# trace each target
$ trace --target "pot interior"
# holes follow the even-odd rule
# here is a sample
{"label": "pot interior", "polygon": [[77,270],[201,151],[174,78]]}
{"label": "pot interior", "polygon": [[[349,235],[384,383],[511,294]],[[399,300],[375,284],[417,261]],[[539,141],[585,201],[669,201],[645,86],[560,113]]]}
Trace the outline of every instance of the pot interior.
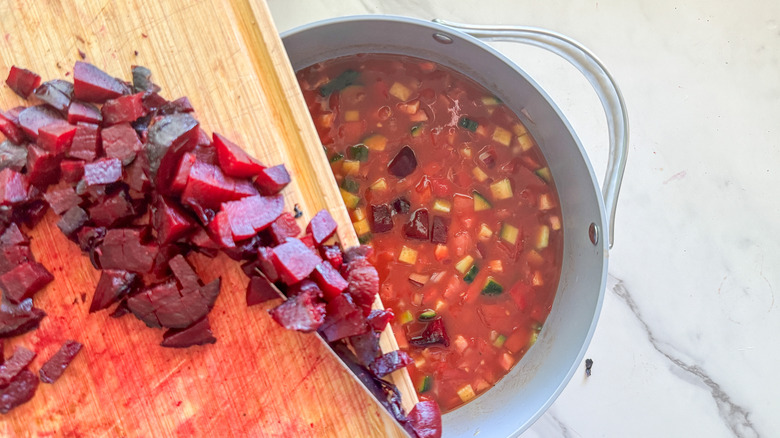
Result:
{"label": "pot interior", "polygon": [[604,295],[607,267],[607,244],[602,236],[594,245],[588,235],[592,223],[600,230],[599,234],[605,237],[607,228],[603,203],[595,176],[581,144],[558,108],[528,75],[498,52],[474,38],[433,23],[401,17],[377,16],[357,16],[324,21],[297,28],[281,36],[295,71],[325,60],[361,53],[383,53],[404,55],[427,59],[459,71],[489,89],[516,113],[534,136],[547,160],[557,187],[563,215],[564,243],[562,273],[553,307],[536,343],[510,372],[482,396],[443,416],[445,436],[471,437],[478,433],[490,437],[515,436],[525,430],[549,407],[579,366],[594,330]]}

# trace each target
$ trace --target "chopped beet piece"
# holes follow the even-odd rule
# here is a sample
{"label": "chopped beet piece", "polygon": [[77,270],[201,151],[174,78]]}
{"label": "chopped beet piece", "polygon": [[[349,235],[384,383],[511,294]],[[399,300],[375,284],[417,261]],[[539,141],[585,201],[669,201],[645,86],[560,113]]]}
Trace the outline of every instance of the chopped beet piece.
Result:
{"label": "chopped beet piece", "polygon": [[235,247],[229,248],[223,248],[223,252],[232,259],[238,261],[250,260],[255,258],[259,247],[262,246],[271,244],[270,236],[269,238],[266,233],[261,232],[254,235],[250,238],[241,241],[235,242]]}
{"label": "chopped beet piece", "polygon": [[423,208],[414,211],[411,215],[409,221],[405,224],[403,229],[406,237],[410,239],[424,240],[428,240],[429,236],[429,214],[427,209]]}
{"label": "chopped beet piece", "polygon": [[123,301],[120,301],[116,308],[109,314],[109,317],[114,318],[119,318],[128,314],[132,313],[127,306],[127,301],[125,300],[121,300]]}
{"label": "chopped beet piece", "polygon": [[125,169],[126,173],[124,181],[131,190],[145,195],[149,190],[151,186],[150,182],[143,168],[142,160],[135,160]]}
{"label": "chopped beet piece", "polygon": [[307,227],[306,232],[312,235],[316,244],[320,247],[323,242],[335,234],[337,227],[337,225],[335,221],[327,210],[323,209],[318,212],[311,220]]}
{"label": "chopped beet piece", "polygon": [[411,174],[417,168],[417,160],[414,151],[408,146],[404,146],[390,162],[388,165],[388,172],[393,175],[399,178],[403,178]]}
{"label": "chopped beet piece", "polygon": [[89,217],[98,226],[110,227],[118,223],[135,215],[135,211],[130,198],[125,190],[120,190],[112,195],[106,197],[99,203],[89,208]]}
{"label": "chopped beet piece", "polygon": [[103,158],[91,163],[84,164],[84,180],[88,186],[108,184],[116,182],[120,180],[122,176],[122,164],[120,160],[116,158]]}
{"label": "chopped beet piece", "polygon": [[143,92],[156,93],[160,91],[160,87],[153,83],[151,80],[152,73],[147,67],[134,65],[131,67],[132,75],[132,79],[133,91],[137,93]]}
{"label": "chopped beet piece", "polygon": [[37,74],[29,70],[17,67],[15,65],[10,68],[9,74],[6,80],[6,84],[18,95],[26,99],[41,83],[41,77]]}
{"label": "chopped beet piece", "polygon": [[128,308],[140,319],[150,327],[186,328],[205,316],[212,308],[219,292],[220,280],[218,279],[194,291],[179,290],[175,281],[169,281],[145,290],[139,294],[131,297],[127,300]]}
{"label": "chopped beet piece", "polygon": [[159,112],[163,114],[184,113],[193,112],[194,110],[189,100],[185,95],[173,101],[167,102],[159,107]]}
{"label": "chopped beet piece", "polygon": [[39,129],[58,121],[63,121],[62,117],[56,111],[45,105],[38,105],[25,108],[19,115],[19,125],[27,136],[34,141],[38,139],[38,133]]}
{"label": "chopped beet piece", "polygon": [[447,244],[448,234],[448,229],[450,222],[450,219],[438,216],[434,216],[432,224],[431,241],[434,243],[443,244]]}
{"label": "chopped beet piece", "polygon": [[29,401],[34,395],[37,389],[39,382],[38,376],[26,369],[20,372],[10,383],[8,386],[0,390],[0,413],[5,414],[14,408]]}
{"label": "chopped beet piece", "polygon": [[272,237],[277,244],[283,243],[288,237],[296,237],[302,232],[294,216],[288,212],[284,212],[271,224],[269,229]]}
{"label": "chopped beet piece", "polygon": [[248,197],[235,201],[227,202],[223,203],[221,212],[226,212],[234,240],[239,240],[248,238],[252,236],[257,232],[266,228],[281,215],[284,206],[284,202],[281,195],[275,196],[265,196],[258,195]]}
{"label": "chopped beet piece", "polygon": [[211,258],[215,257],[218,254],[220,247],[212,238],[206,230],[198,226],[195,230],[193,234],[190,235],[188,239],[194,250]]}
{"label": "chopped beet piece", "polygon": [[154,119],[148,130],[148,140],[145,151],[151,177],[157,188],[165,188],[176,169],[184,152],[189,152],[194,148],[197,137],[199,123],[190,115],[183,112],[164,116],[158,119]]}
{"label": "chopped beet piece", "polygon": [[4,134],[11,142],[17,145],[21,145],[25,141],[25,137],[24,133],[18,124],[18,120],[6,113],[0,112],[0,132]]}
{"label": "chopped beet piece", "polygon": [[138,277],[136,274],[121,270],[113,270],[107,269],[101,271],[101,275],[94,294],[92,300],[89,311],[91,313],[107,308],[111,305],[130,293],[132,291]]}
{"label": "chopped beet piece", "polygon": [[312,252],[308,247],[299,240],[294,238],[289,238],[286,242],[273,248],[271,259],[275,268],[283,282],[289,285],[295,284],[308,276],[321,261],[320,257]]}
{"label": "chopped beet piece", "polygon": [[16,376],[32,362],[36,355],[36,353],[22,346],[17,346],[14,351],[13,355],[0,366],[0,388],[7,386],[10,382]]}
{"label": "chopped beet piece", "polygon": [[217,154],[219,165],[226,175],[242,178],[248,178],[256,176],[261,171],[265,168],[259,161],[249,155],[237,145],[221,135],[217,133],[213,133],[213,141]]}
{"label": "chopped beet piece", "polygon": [[135,131],[129,123],[120,123],[104,129],[100,132],[103,149],[107,158],[115,158],[120,160],[123,165],[127,165],[134,160],[136,155],[144,148]]}
{"label": "chopped beet piece", "polygon": [[[216,150],[210,142],[208,142],[205,144],[201,144],[201,140],[203,130],[199,128],[198,133],[198,143],[192,153],[196,156],[197,160],[206,163],[217,166],[219,167],[217,154]],[[205,139],[208,139],[207,134]]]}
{"label": "chopped beet piece", "polygon": [[371,205],[371,231],[374,233],[383,233],[391,230],[393,226],[391,211],[390,207],[386,204],[382,204],[378,205]]}
{"label": "chopped beet piece", "polygon": [[197,274],[189,263],[181,254],[178,254],[168,261],[169,266],[180,286],[180,289],[187,291],[198,290],[202,285],[200,279]]}
{"label": "chopped beet piece", "polygon": [[32,195],[30,196],[36,198],[21,207],[13,209],[13,220],[21,223],[30,228],[34,228],[43,218],[48,210],[48,205],[42,200],[37,198],[39,195],[36,188],[32,187],[31,190]]}
{"label": "chopped beet piece", "polygon": [[51,153],[58,154],[64,153],[69,150],[73,141],[76,130],[76,126],[70,124],[64,121],[59,121],[40,128],[37,143],[41,148]]}
{"label": "chopped beet piece", "polygon": [[171,184],[171,193],[179,193],[183,191],[186,186],[189,176],[190,171],[197,158],[192,152],[183,154],[176,172]]}
{"label": "chopped beet piece", "polygon": [[135,94],[122,96],[106,101],[101,110],[102,117],[104,126],[133,122],[133,121],[146,115],[148,111],[144,108],[142,100],[143,93],[137,93]]}
{"label": "chopped beet piece", "polygon": [[370,370],[378,377],[383,377],[393,372],[403,368],[414,362],[407,352],[399,351],[393,351],[383,355],[374,361],[370,366]]}
{"label": "chopped beet piece", "polygon": [[43,187],[57,182],[60,178],[60,165],[61,157],[54,153],[44,150],[36,145],[28,144],[27,167],[27,177],[31,185]]}
{"label": "chopped beet piece", "polygon": [[154,228],[157,232],[157,239],[160,244],[169,244],[183,237],[195,229],[196,224],[189,214],[179,207],[176,203],[161,196],[160,195],[153,210],[151,219]]}
{"label": "chopped beet piece", "polygon": [[312,274],[313,278],[317,283],[322,291],[326,300],[329,301],[331,300],[346,290],[349,285],[345,279],[341,275],[329,262],[324,261],[316,266]]}
{"label": "chopped beet piece", "polygon": [[29,261],[20,265],[8,272],[0,276],[0,288],[3,292],[3,297],[13,303],[18,303],[30,297],[50,283],[54,278],[52,274],[40,263],[33,261]]}
{"label": "chopped beet piece", "polygon": [[25,202],[28,200],[29,185],[27,177],[18,172],[8,168],[7,168],[0,171],[0,205],[13,205]]}
{"label": "chopped beet piece", "polygon": [[37,328],[40,322],[46,315],[44,311],[34,307],[31,299],[27,298],[17,305],[5,302],[5,300],[0,301],[0,338],[7,338],[20,335]]}
{"label": "chopped beet piece", "polygon": [[80,206],[74,206],[67,211],[60,219],[57,223],[58,228],[67,236],[70,237],[88,222],[89,218],[87,213]]}
{"label": "chopped beet piece", "polygon": [[103,269],[125,270],[138,273],[149,273],[152,269],[159,250],[157,245],[143,245],[141,230],[122,228],[108,230],[100,247],[100,263]]}
{"label": "chopped beet piece", "polygon": [[29,239],[25,235],[20,229],[17,224],[11,223],[0,235],[0,246],[25,245],[29,244]]}
{"label": "chopped beet piece", "polygon": [[44,194],[44,198],[49,205],[56,214],[60,215],[72,208],[78,206],[82,201],[82,200],[71,186],[67,185],[60,185],[60,186],[52,188],[46,193]]}
{"label": "chopped beet piece", "polygon": [[283,163],[278,165],[262,169],[258,174],[255,183],[263,195],[272,195],[277,193],[283,189],[291,180],[286,168]]}
{"label": "chopped beet piece", "polygon": [[72,100],[73,90],[73,84],[64,80],[57,79],[45,82],[39,86],[34,90],[34,94],[37,98],[51,106],[63,115],[67,115],[68,109]]}
{"label": "chopped beet piece", "polygon": [[354,261],[347,265],[347,280],[349,284],[348,289],[356,304],[362,308],[364,316],[369,316],[372,305],[379,290],[379,277],[376,268],[369,263],[362,263],[359,261]]}
{"label": "chopped beet piece", "polygon": [[449,346],[449,338],[446,332],[443,321],[440,317],[430,322],[423,331],[421,335],[410,338],[408,342],[412,345],[420,347],[426,347],[435,344],[441,344],[446,347]]}
{"label": "chopped beet piece", "polygon": [[266,277],[256,275],[251,277],[248,286],[247,286],[246,297],[247,306],[251,306],[269,301],[280,297],[279,293]]}
{"label": "chopped beet piece", "polygon": [[372,331],[362,334],[349,337],[350,344],[351,344],[359,361],[366,367],[372,364],[381,351],[379,343],[380,334]]}
{"label": "chopped beet piece", "polygon": [[321,328],[320,332],[328,342],[331,342],[348,337],[362,334],[368,332],[369,328],[362,312],[354,302],[349,293],[342,293],[328,303],[326,307],[326,312],[325,319]]}
{"label": "chopped beet piece", "polygon": [[273,249],[266,247],[258,247],[258,260],[260,269],[271,282],[275,282],[279,280],[279,275],[274,265],[272,260],[273,254]]}
{"label": "chopped beet piece", "polygon": [[95,106],[88,103],[76,101],[72,101],[68,109],[67,120],[69,123],[74,124],[82,122],[92,124],[98,124],[102,123],[102,116],[100,110]]}
{"label": "chopped beet piece", "polygon": [[247,185],[245,181],[240,181],[224,175],[218,167],[201,161],[195,161],[191,167],[189,176],[184,190],[182,194],[182,202],[186,205],[199,205],[206,208],[219,209],[223,202],[238,200],[250,196],[258,195],[257,190],[253,188],[251,184]]}
{"label": "chopped beet piece", "polygon": [[301,242],[302,242],[310,249],[314,252],[317,253],[317,249],[314,240],[313,236],[310,234],[305,234],[304,236],[300,237]]}
{"label": "chopped beet piece", "polygon": [[438,404],[432,400],[422,400],[415,405],[408,415],[408,419],[411,426],[418,438],[440,438],[442,434],[442,428],[441,413]]}
{"label": "chopped beet piece", "polygon": [[25,245],[15,245],[11,246],[0,246],[0,275],[7,273],[16,267],[29,261],[35,261],[35,260],[29,246]]}
{"label": "chopped beet piece", "polygon": [[335,269],[340,270],[343,262],[343,253],[338,243],[333,245],[328,245],[322,246],[321,252],[323,259],[327,260]]}
{"label": "chopped beet piece", "polygon": [[14,145],[10,140],[5,140],[0,143],[0,170],[7,168],[17,171],[21,171],[26,164],[27,158],[27,151],[26,147]]}
{"label": "chopped beet piece", "polygon": [[380,332],[384,330],[391,319],[392,320],[394,318],[394,314],[392,310],[388,308],[383,310],[379,309],[372,310],[368,316],[367,321],[370,327],[376,332]]}
{"label": "chopped beet piece", "polygon": [[354,261],[368,259],[373,253],[373,247],[366,245],[360,245],[360,246],[348,248],[344,254],[344,261],[349,264]]}
{"label": "chopped beet piece", "polygon": [[45,363],[43,365],[39,371],[40,379],[45,383],[53,383],[61,377],[65,370],[81,349],[83,344],[73,340],[66,340],[57,352]]}
{"label": "chopped beet piece", "polygon": [[62,176],[63,181],[70,183],[74,183],[78,182],[82,178],[84,174],[84,170],[85,162],[80,160],[62,160],[60,163],[61,178]]}
{"label": "chopped beet piece", "polygon": [[163,334],[163,340],[160,345],[164,347],[173,348],[186,348],[197,345],[213,344],[217,341],[211,330],[208,318],[204,317],[190,326],[183,329],[170,329]]}
{"label": "chopped beet piece", "polygon": [[325,312],[325,304],[314,300],[311,294],[298,294],[292,296],[280,305],[269,311],[273,319],[279,324],[289,330],[295,330],[303,332],[309,332],[317,330],[323,323]]}
{"label": "chopped beet piece", "polygon": [[73,72],[74,82],[74,97],[87,102],[102,103],[110,99],[113,99],[129,92],[128,87],[121,81],[107,74],[93,65],[79,61],[76,61]]}
{"label": "chopped beet piece", "polygon": [[213,220],[208,225],[208,231],[213,241],[221,248],[232,248],[236,246],[235,242],[233,238],[233,234],[227,213],[223,211],[217,213]]}

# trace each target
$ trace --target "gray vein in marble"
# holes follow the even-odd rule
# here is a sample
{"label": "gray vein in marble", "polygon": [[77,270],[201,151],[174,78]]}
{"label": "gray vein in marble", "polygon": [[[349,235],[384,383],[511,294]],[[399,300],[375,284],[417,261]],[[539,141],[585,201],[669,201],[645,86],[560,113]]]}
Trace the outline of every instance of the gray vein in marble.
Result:
{"label": "gray vein in marble", "polygon": [[559,418],[554,414],[548,411],[547,415],[554,423],[559,430],[560,428],[560,433],[558,436],[562,438],[573,438],[573,436],[567,425]]}
{"label": "gray vein in marble", "polygon": [[736,438],[761,438],[760,434],[750,420],[750,411],[732,401],[729,395],[699,366],[686,363],[669,352],[663,347],[663,342],[659,341],[643,317],[639,307],[622,281],[616,277],[612,277],[616,283],[611,291],[623,300],[642,326],[652,347],[682,371],[695,378],[706,386],[710,391],[719,413],[724,422]]}

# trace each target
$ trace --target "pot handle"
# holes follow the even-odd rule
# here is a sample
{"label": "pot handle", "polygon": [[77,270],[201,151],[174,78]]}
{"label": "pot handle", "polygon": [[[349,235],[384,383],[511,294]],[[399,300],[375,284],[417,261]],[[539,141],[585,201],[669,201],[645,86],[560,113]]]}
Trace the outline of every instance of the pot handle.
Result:
{"label": "pot handle", "polygon": [[607,168],[602,190],[605,207],[609,212],[609,248],[612,248],[614,241],[614,227],[617,202],[626,162],[629,137],[629,126],[627,109],[622,94],[614,79],[598,58],[580,43],[561,34],[544,29],[525,26],[511,26],[507,27],[475,25],[455,23],[435,18],[434,22],[463,32],[486,41],[503,41],[524,43],[545,49],[562,57],[578,69],[588,80],[596,92],[602,104],[606,116],[609,133],[609,154]]}

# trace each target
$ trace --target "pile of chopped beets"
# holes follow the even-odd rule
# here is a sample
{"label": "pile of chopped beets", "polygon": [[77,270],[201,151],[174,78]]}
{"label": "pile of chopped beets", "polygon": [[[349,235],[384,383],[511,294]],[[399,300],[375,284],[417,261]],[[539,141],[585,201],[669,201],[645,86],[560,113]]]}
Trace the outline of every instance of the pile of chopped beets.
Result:
{"label": "pile of chopped beets", "polygon": [[[34,105],[0,112],[0,131],[6,138],[0,145],[0,283],[3,294],[0,310],[0,340],[34,330],[46,313],[33,306],[33,296],[55,278],[35,260],[22,227],[33,228],[50,207],[59,217],[58,228],[82,250],[101,273],[90,307],[90,313],[112,308],[110,316],[119,317],[131,313],[151,328],[164,328],[161,346],[181,348],[217,342],[210,329],[208,316],[220,292],[220,278],[206,284],[185,257],[194,251],[213,258],[220,250],[239,262],[250,279],[245,298],[250,306],[283,296],[287,299],[270,311],[272,318],[287,329],[319,333],[411,434],[422,437],[439,436],[441,428],[439,409],[434,402],[421,401],[408,416],[403,413],[397,389],[381,378],[412,363],[406,352],[380,353],[379,336],[393,317],[391,310],[371,310],[379,287],[377,270],[367,261],[372,248],[363,246],[343,251],[338,244],[329,244],[338,226],[326,210],[316,213],[303,232],[294,215],[285,211],[281,191],[291,180],[283,164],[267,168],[223,135],[202,131],[186,96],[169,102],[161,96],[146,67],[132,66],[132,84],[113,77],[90,64],[76,61],[72,82],[56,79],[43,83],[37,74],[13,66],[6,82],[22,98],[33,96]],[[4,412],[30,398],[37,387],[26,368],[35,353],[19,348],[0,370],[0,408]],[[39,372],[45,382],[56,380],[80,347],[68,342]]]}

